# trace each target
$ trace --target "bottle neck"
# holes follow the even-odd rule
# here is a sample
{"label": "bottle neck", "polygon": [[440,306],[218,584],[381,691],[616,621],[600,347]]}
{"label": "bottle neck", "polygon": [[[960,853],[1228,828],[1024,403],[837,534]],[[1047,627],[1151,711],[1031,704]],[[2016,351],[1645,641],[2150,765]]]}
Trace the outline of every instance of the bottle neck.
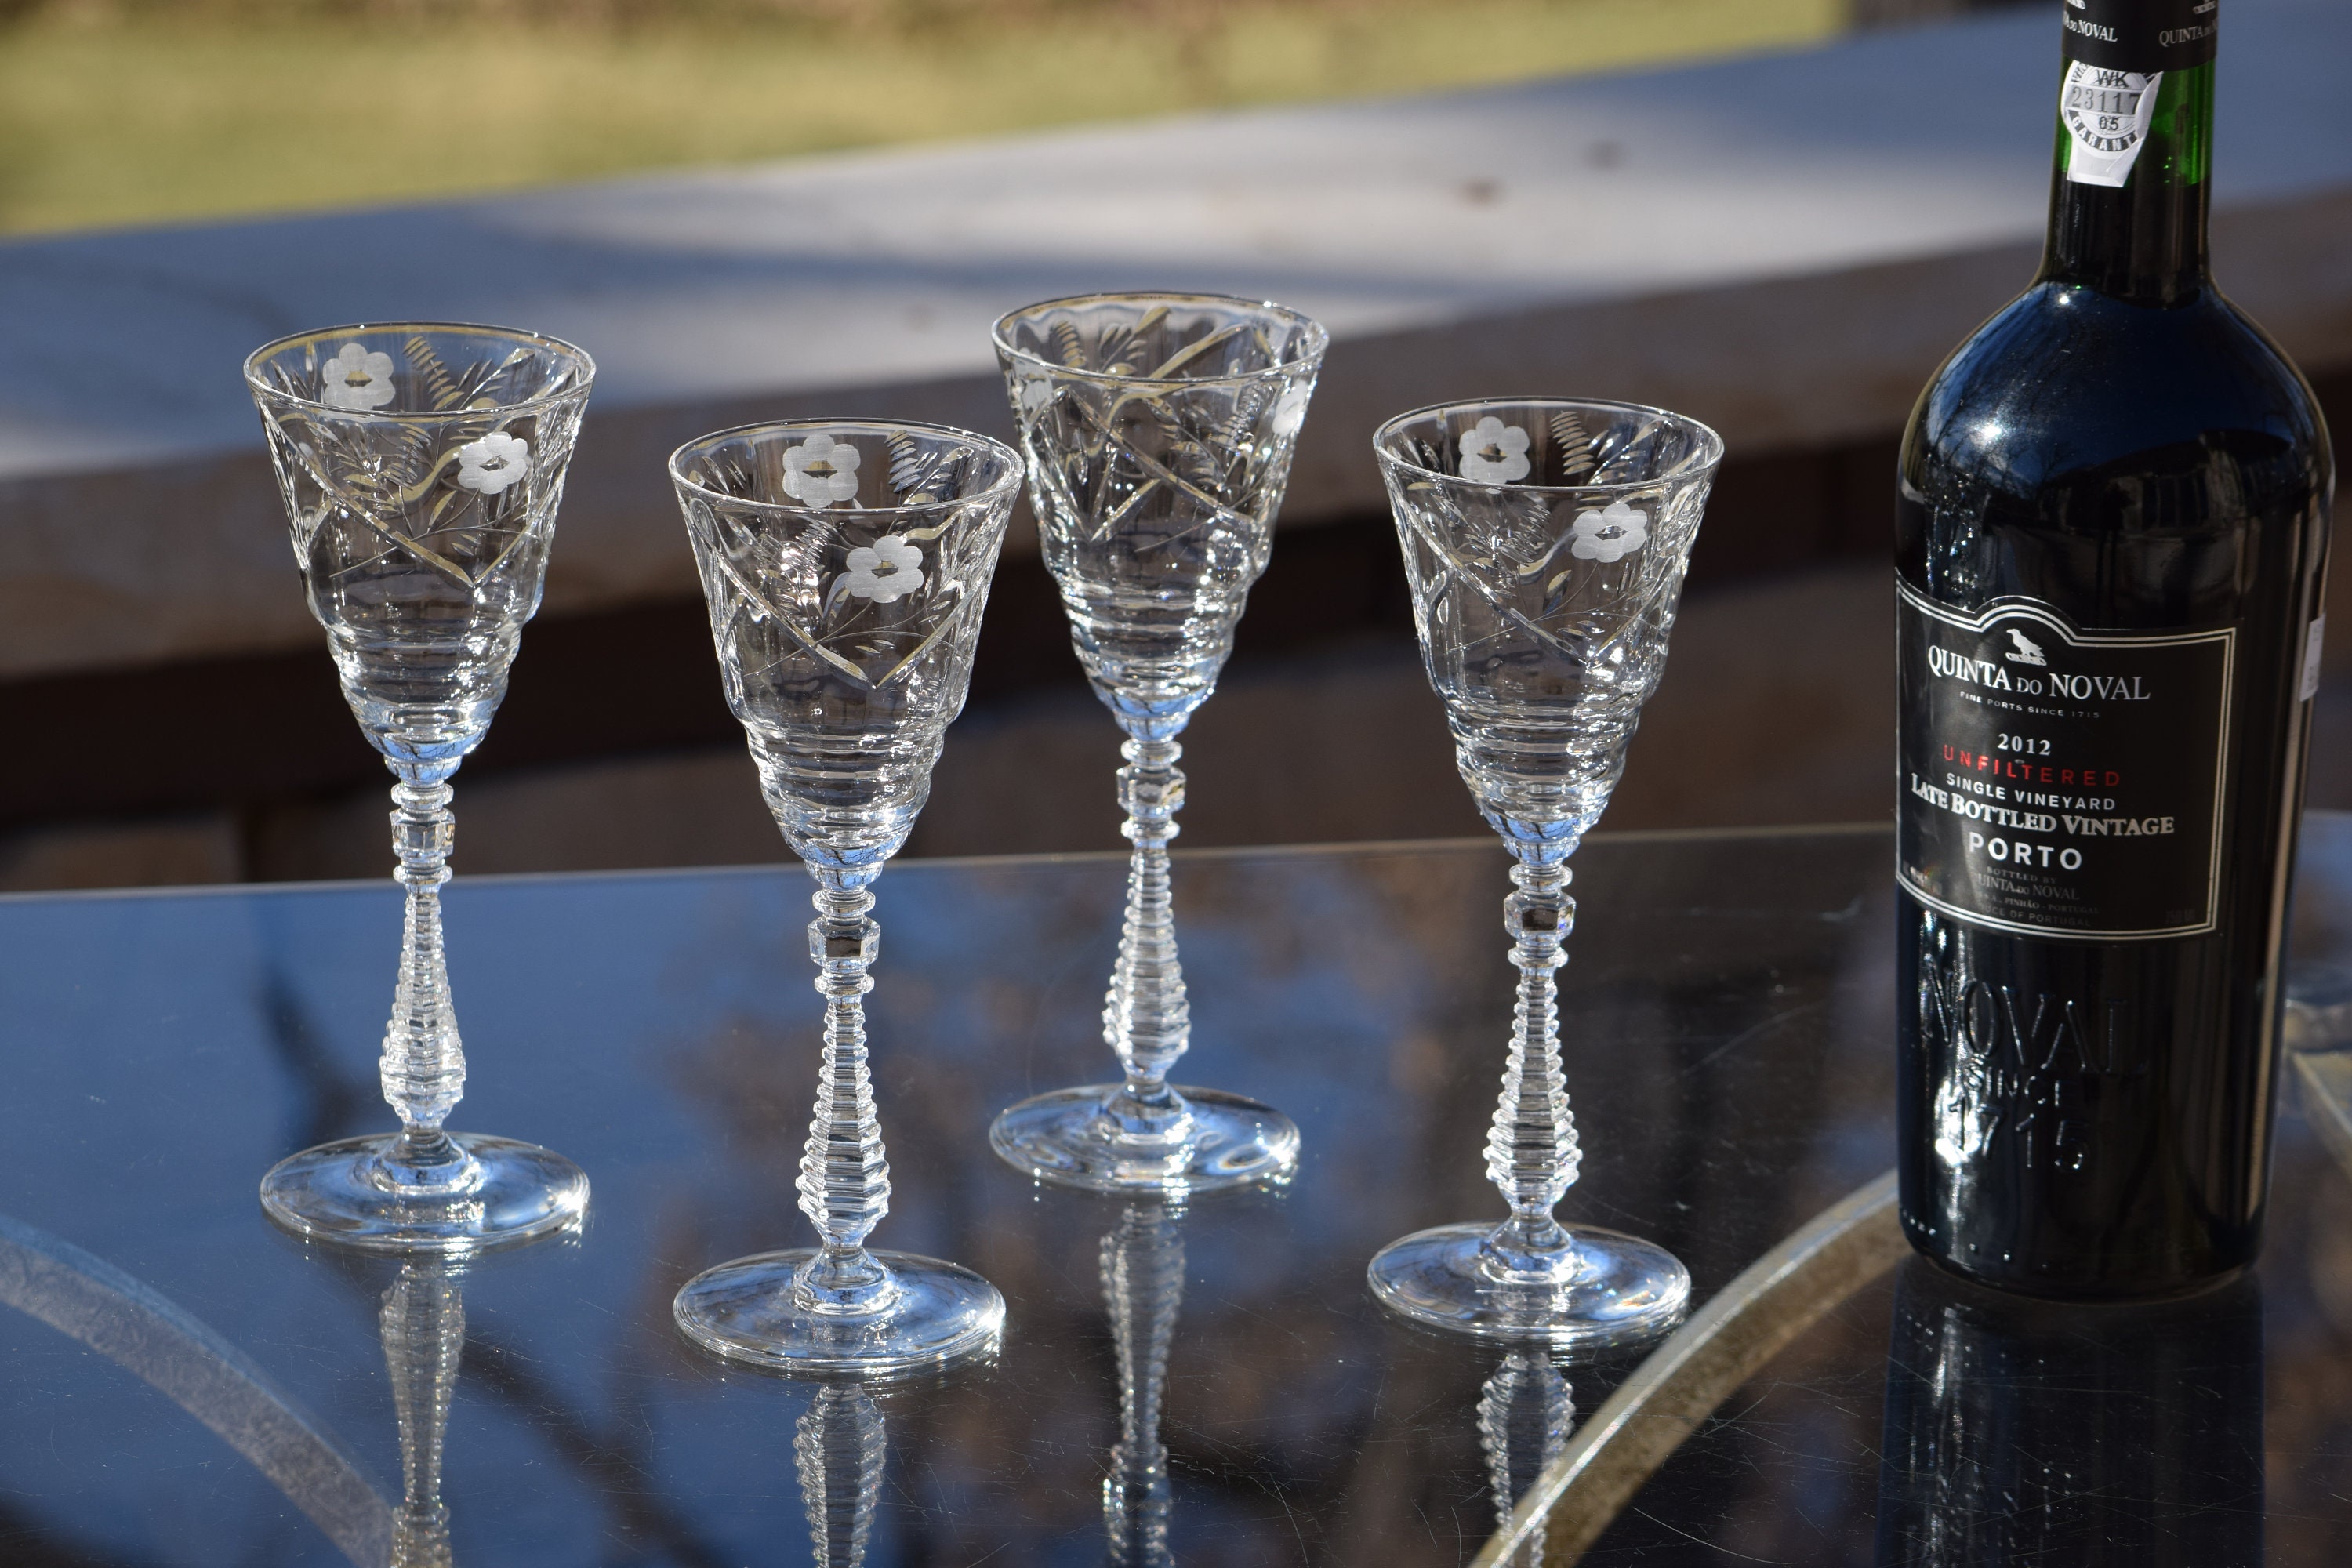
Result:
{"label": "bottle neck", "polygon": [[2136,303],[2168,307],[2192,298],[2210,285],[2208,232],[2214,66],[2210,62],[2160,73],[2136,153],[2119,184],[2101,184],[2085,175],[2114,177],[2113,155],[2099,149],[2131,137],[2140,115],[2133,89],[2115,73],[2087,72],[2070,62],[2063,77],[2043,280],[2092,289]]}

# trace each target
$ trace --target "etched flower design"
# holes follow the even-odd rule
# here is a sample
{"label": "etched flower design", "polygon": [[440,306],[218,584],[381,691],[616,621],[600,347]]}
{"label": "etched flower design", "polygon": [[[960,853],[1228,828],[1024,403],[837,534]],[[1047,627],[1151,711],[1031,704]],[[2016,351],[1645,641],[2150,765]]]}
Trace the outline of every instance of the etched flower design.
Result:
{"label": "etched flower design", "polygon": [[1282,395],[1272,410],[1271,426],[1276,434],[1282,437],[1293,436],[1303,426],[1312,389],[1304,383],[1293,385]]}
{"label": "etched flower design", "polygon": [[835,595],[845,590],[850,595],[886,605],[921,589],[925,580],[921,550],[898,534],[878,539],[872,548],[856,548],[847,552],[845,572],[835,584]]}
{"label": "etched flower design", "polygon": [[1461,477],[1477,483],[1500,484],[1526,479],[1532,468],[1527,454],[1531,439],[1527,429],[1504,425],[1499,418],[1490,416],[1482,418],[1476,426],[1458,437]]}
{"label": "etched flower design", "polygon": [[[787,448],[783,455],[787,471],[782,481],[786,491],[795,498],[813,506],[823,507],[855,497],[858,488],[856,473],[861,456],[851,443],[835,441],[828,434],[812,434],[801,446]],[[856,555],[866,552],[853,552],[853,569]]]}
{"label": "etched flower design", "polygon": [[1018,398],[1022,410],[1034,416],[1046,407],[1055,397],[1055,389],[1050,377],[1037,376],[1024,379],[1020,384]]}
{"label": "etched flower design", "polygon": [[1577,558],[1613,563],[1642,547],[1647,542],[1649,519],[1646,513],[1620,500],[1602,509],[1580,511],[1571,527],[1571,554]]}
{"label": "etched flower design", "polygon": [[530,447],[522,438],[502,432],[492,432],[457,449],[458,469],[456,481],[463,488],[488,495],[499,495],[527,476],[530,468]]}
{"label": "etched flower design", "polygon": [[346,342],[321,368],[322,399],[328,406],[351,410],[370,410],[383,406],[394,398],[394,362],[389,353],[367,351],[361,342]]}

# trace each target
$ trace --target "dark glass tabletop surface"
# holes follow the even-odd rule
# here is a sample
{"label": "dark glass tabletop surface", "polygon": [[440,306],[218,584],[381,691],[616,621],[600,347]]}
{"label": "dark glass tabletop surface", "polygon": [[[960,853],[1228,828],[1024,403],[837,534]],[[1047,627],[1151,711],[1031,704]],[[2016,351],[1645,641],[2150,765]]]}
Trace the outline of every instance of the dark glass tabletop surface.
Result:
{"label": "dark glass tabletop surface", "polygon": [[[467,880],[447,892],[451,973],[471,1070],[453,1126],[541,1142],[587,1168],[594,1196],[583,1233],[450,1268],[343,1257],[274,1231],[254,1196],[270,1163],[313,1142],[391,1127],[374,1079],[400,927],[395,889],[346,885],[0,899],[0,1565],[588,1565],[1465,1564],[1614,1390],[1642,1379],[1644,1349],[1567,1360],[1441,1339],[1391,1321],[1363,1284],[1372,1251],[1407,1230],[1503,1212],[1482,1165],[1511,1005],[1499,848],[1471,842],[1180,855],[1175,886],[1195,1035],[1176,1079],[1261,1097],[1301,1123],[1305,1157],[1286,1191],[1214,1194],[1179,1211],[1035,1186],[989,1152],[988,1119],[1026,1094],[1109,1076],[1099,1021],[1125,868],[1120,857],[898,863],[881,880],[871,1043],[895,1196],[874,1242],[970,1264],[1003,1289],[1009,1327],[993,1361],[885,1385],[789,1381],[717,1363],[671,1327],[671,1294],[701,1268],[810,1239],[793,1187],[815,1078],[819,1015],[803,936],[810,883],[798,868]],[[2288,1073],[2265,1259],[2231,1289],[2152,1311],[2053,1312],[1968,1293],[1918,1265],[1862,1269],[1605,1512],[1570,1487],[1539,1552],[1591,1563],[2338,1563],[2352,1545],[2352,1193],[2307,1074]],[[1579,852],[1562,1014],[1584,1168],[1560,1212],[1653,1237],[1688,1262],[1699,1303],[1892,1164],[1891,838],[1878,829],[1599,837]],[[2352,819],[2315,816],[2306,827],[2296,941],[2306,966],[2352,961]]]}

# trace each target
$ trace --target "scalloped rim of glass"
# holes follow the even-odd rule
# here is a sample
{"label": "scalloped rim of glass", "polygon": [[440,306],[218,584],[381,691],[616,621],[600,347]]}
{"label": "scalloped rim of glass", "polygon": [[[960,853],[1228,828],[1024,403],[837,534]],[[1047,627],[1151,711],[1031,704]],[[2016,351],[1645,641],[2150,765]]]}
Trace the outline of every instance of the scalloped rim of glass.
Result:
{"label": "scalloped rim of glass", "polygon": [[[1376,428],[1371,442],[1379,461],[1448,485],[1480,490],[1507,489],[1561,496],[1599,494],[1616,495],[1647,491],[1704,477],[1718,468],[1726,453],[1721,435],[1701,422],[1661,407],[1612,399],[1565,397],[1548,394],[1458,400],[1413,409],[1391,417]],[[1496,485],[1431,469],[1391,450],[1392,436],[1408,423],[1431,417],[1495,410],[1507,405],[1554,411],[1602,411],[1658,416],[1706,438],[1703,447],[1666,472],[1634,480],[1580,485],[1540,485],[1512,481]]]}
{"label": "scalloped rim of glass", "polygon": [[[533,413],[588,395],[597,371],[592,356],[573,343],[530,330],[455,321],[390,321],[353,323],[305,331],[268,342],[248,353],[242,371],[250,393],[289,405],[354,418],[440,423],[467,415]],[[577,362],[580,373],[577,384],[516,403],[495,405],[491,409],[440,410],[346,409],[290,393],[264,382],[258,371],[264,362],[283,351],[323,339],[357,334],[422,333],[462,333],[506,342],[543,346]]]}
{"label": "scalloped rim of glass", "polygon": [[[1318,365],[1330,344],[1329,331],[1320,322],[1292,308],[1272,301],[1221,294],[1151,291],[1111,292],[1070,296],[1040,301],[1005,313],[992,327],[992,342],[1001,354],[1054,375],[1112,385],[1197,386],[1245,384],[1279,377],[1304,365]],[[1267,314],[1307,330],[1311,346],[1297,359],[1239,374],[1154,378],[1062,366],[1012,343],[1008,335],[1011,323],[1043,312],[1107,303],[1216,306]]]}
{"label": "scalloped rim of glass", "polygon": [[[821,510],[845,516],[910,516],[934,513],[949,508],[993,500],[1007,489],[1017,492],[1024,476],[1023,459],[1012,447],[998,440],[961,428],[921,422],[856,419],[761,421],[715,431],[686,442],[671,453],[665,465],[674,484],[697,497],[732,507],[747,507],[779,515],[813,515]],[[991,450],[1005,464],[1005,476],[995,484],[970,494],[911,505],[822,509],[793,501],[767,501],[714,489],[684,474],[680,464],[690,454],[729,440],[761,435],[834,435],[845,432],[860,432],[886,437],[895,432],[949,437]]]}

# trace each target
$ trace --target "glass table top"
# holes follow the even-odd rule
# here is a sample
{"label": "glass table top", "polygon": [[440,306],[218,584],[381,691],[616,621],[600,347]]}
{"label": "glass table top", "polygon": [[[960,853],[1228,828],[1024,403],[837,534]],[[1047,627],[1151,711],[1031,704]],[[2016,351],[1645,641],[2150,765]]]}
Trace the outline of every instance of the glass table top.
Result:
{"label": "glass table top", "polygon": [[[391,1127],[374,1077],[400,924],[392,884],[0,899],[0,1563],[662,1565],[1466,1564],[1646,1352],[1564,1361],[1441,1339],[1392,1321],[1364,1289],[1371,1252],[1410,1229],[1502,1213],[1480,1159],[1508,1030],[1502,852],[1468,842],[1180,855],[1176,884],[1195,1040],[1175,1077],[1265,1099],[1301,1123],[1305,1155],[1286,1191],[1215,1194],[1177,1211],[1035,1186],[989,1153],[988,1119],[1026,1094],[1109,1076],[1098,1026],[1125,868],[1118,856],[898,864],[877,883],[883,944],[869,1021],[895,1197],[875,1244],[965,1262],[1004,1290],[1009,1328],[993,1362],[883,1386],[792,1382],[717,1363],[675,1332],[668,1301],[692,1273],[741,1253],[809,1242],[793,1186],[815,1077],[819,1010],[803,938],[809,883],[798,868],[454,881],[446,897],[451,967],[471,1074],[453,1126],[537,1141],[582,1163],[594,1184],[583,1233],[447,1270],[344,1257],[282,1237],[261,1217],[254,1189],[271,1162],[313,1142]],[[1955,1290],[1918,1266],[1864,1268],[1605,1511],[1572,1485],[1515,1560],[1625,1563],[2336,1563],[2352,1542],[2352,1184],[2289,1085],[2266,1258],[2248,1283],[2165,1313],[2039,1314]],[[1599,837],[1579,853],[1562,1013],[1584,1169],[1560,1212],[1655,1238],[1690,1265],[1699,1302],[1892,1164],[1891,838],[1881,829]],[[2352,818],[2314,816],[2306,830],[2297,942],[2306,963],[2352,962]]]}

